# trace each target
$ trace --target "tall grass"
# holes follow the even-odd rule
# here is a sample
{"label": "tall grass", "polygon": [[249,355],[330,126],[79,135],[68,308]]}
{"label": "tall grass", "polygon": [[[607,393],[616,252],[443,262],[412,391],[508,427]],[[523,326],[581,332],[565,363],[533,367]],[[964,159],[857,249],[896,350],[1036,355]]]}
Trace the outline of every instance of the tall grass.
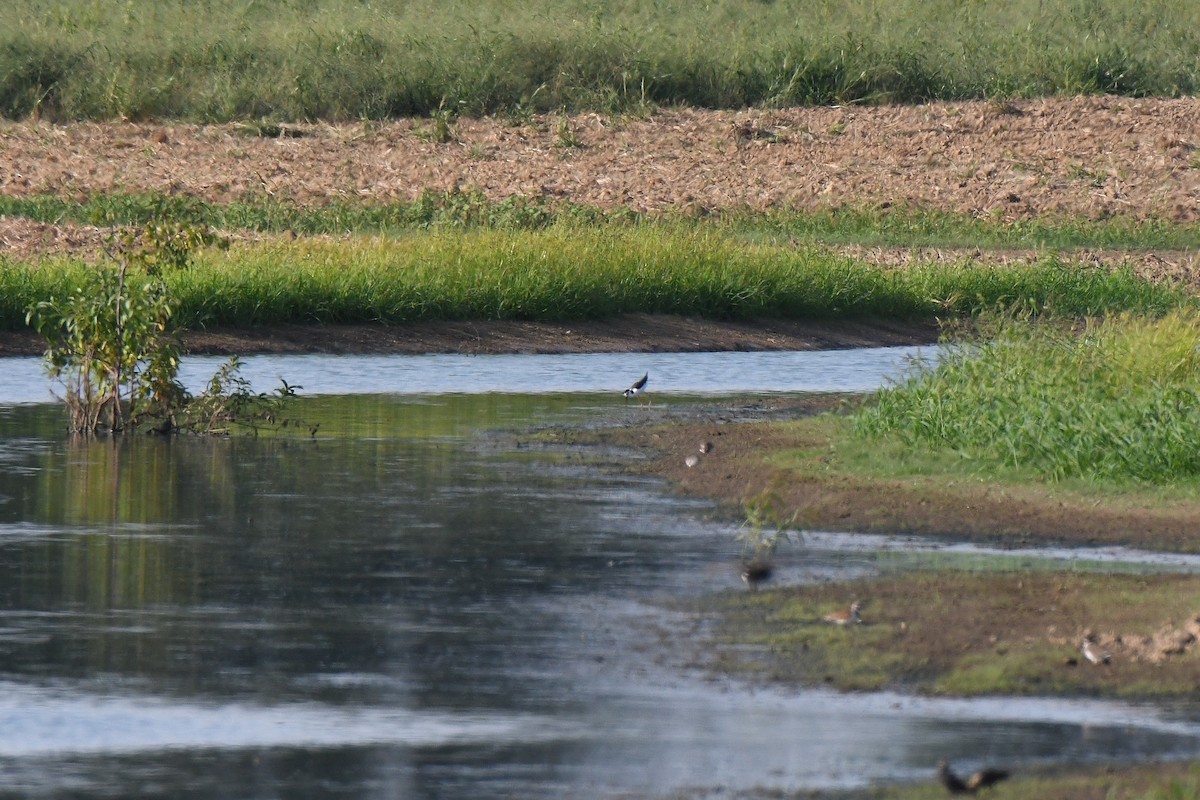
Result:
{"label": "tall grass", "polygon": [[894,435],[914,446],[955,451],[985,463],[1031,469],[1051,480],[1075,478],[1163,483],[1200,474],[1200,333],[1200,317],[1195,310],[1178,310],[1158,319],[1123,314],[1089,324],[1082,333],[1056,325],[1000,321],[985,343],[955,349],[939,367],[879,393],[878,404],[858,412],[855,431],[869,437]]}
{"label": "tall grass", "polygon": [[53,119],[169,117],[203,121],[269,117],[289,120],[367,118],[430,114],[440,108],[471,114],[569,109],[638,110],[660,104],[730,107],[1093,93],[1177,95],[1195,92],[1200,84],[1200,8],[1188,0],[1016,0],[1002,4],[953,0],[843,0],[715,0],[704,4],[675,0],[531,0],[516,7],[498,0],[273,0],[269,2],[146,0],[9,0],[0,37],[0,114],[15,118],[34,113]]}
{"label": "tall grass", "polygon": [[[602,227],[552,226],[543,230],[436,230],[396,237],[238,245],[201,252],[187,270],[168,277],[178,316],[187,326],[248,325],[288,322],[400,322],[453,319],[566,320],[600,318],[635,312],[680,314],[722,319],[763,317],[820,319],[865,317],[900,319],[974,314],[1001,305],[1073,315],[1090,315],[1128,309],[1159,315],[1187,301],[1184,293],[1168,285],[1154,286],[1126,270],[1113,271],[1069,265],[1050,259],[1020,267],[924,265],[889,271],[823,249],[747,244],[722,232],[664,223]],[[85,266],[61,259],[30,266],[0,260],[0,326],[22,327],[26,306],[78,282]]]}

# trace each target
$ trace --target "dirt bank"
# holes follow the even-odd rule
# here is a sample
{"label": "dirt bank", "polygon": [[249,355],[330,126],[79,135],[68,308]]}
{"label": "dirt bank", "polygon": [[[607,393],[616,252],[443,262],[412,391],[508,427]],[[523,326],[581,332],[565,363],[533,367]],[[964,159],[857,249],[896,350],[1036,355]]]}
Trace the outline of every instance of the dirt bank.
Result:
{"label": "dirt bank", "polygon": [[[906,479],[873,478],[838,471],[826,426],[776,422],[797,419],[838,407],[843,401],[831,396],[794,399],[761,399],[742,405],[707,406],[671,417],[665,409],[646,413],[647,420],[621,428],[587,434],[608,444],[639,449],[648,457],[630,467],[666,479],[674,491],[686,496],[716,499],[731,518],[740,518],[742,503],[774,495],[782,519],[795,512],[798,526],[813,529],[885,533],[908,533],[1020,546],[1032,544],[1115,545],[1192,553],[1200,549],[1196,520],[1200,517],[1200,504],[1193,501],[1168,501],[1154,494],[1105,497],[1075,494],[1050,485],[1000,485],[966,473],[956,479],[916,476]],[[713,451],[690,467],[684,461],[705,441],[714,443]]]}
{"label": "dirt bank", "polygon": [[[229,329],[189,332],[183,336],[187,352],[208,354],[305,353],[421,354],[426,353],[528,353],[809,350],[930,343],[938,338],[935,322],[757,320],[744,322],[725,322],[659,315],[629,315],[615,319],[555,324],[506,321],[442,322],[394,326],[374,325],[293,325],[256,329]],[[42,340],[31,332],[0,332],[0,356],[35,355],[45,349]]]}

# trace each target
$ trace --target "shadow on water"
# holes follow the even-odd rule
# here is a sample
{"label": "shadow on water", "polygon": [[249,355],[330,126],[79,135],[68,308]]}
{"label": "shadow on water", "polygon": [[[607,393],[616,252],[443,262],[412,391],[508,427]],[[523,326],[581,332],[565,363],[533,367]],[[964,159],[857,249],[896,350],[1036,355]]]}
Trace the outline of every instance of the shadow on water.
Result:
{"label": "shadow on water", "polygon": [[[411,398],[366,396],[306,399],[298,413],[320,427],[320,436],[72,442],[62,435],[62,411],[49,405],[0,409],[0,790],[31,796],[313,797],[372,796],[434,798],[602,796],[625,791],[654,795],[715,785],[772,790],[855,786],[927,776],[937,757],[1033,762],[1195,754],[1200,730],[1191,715],[1112,703],[1026,699],[951,701],[882,694],[780,693],[706,682],[659,664],[654,627],[674,621],[645,600],[687,592],[736,588],[734,528],[699,521],[701,505],[664,498],[651,481],[590,471],[570,452],[530,456],[508,437],[477,436],[479,430],[564,422],[611,422],[638,411],[607,395],[488,395]],[[829,575],[864,569],[861,555],[827,542]]]}

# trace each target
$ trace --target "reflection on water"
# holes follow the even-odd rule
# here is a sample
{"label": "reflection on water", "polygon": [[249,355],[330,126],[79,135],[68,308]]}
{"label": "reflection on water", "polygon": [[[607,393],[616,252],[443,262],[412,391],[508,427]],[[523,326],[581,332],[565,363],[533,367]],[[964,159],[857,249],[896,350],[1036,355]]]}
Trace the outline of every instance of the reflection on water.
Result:
{"label": "reflection on water", "polygon": [[[322,426],[320,439],[137,439],[73,443],[61,435],[62,411],[49,405],[0,409],[0,790],[31,796],[315,797],[372,796],[434,798],[603,796],[625,790],[658,795],[697,786],[764,787],[763,791],[846,786],[926,776],[937,758],[1016,762],[1196,753],[1200,730],[1192,714],[1106,703],[1023,700],[942,701],[898,696],[758,691],[710,684],[656,664],[653,626],[675,622],[643,601],[677,593],[736,588],[734,529],[698,521],[686,504],[657,495],[653,482],[585,470],[569,454],[531,454],[508,438],[472,433],[537,421],[614,419],[631,412],[620,403],[591,396],[368,397],[307,399],[299,413]],[[829,575],[870,568],[859,553],[829,545],[819,557]]]}

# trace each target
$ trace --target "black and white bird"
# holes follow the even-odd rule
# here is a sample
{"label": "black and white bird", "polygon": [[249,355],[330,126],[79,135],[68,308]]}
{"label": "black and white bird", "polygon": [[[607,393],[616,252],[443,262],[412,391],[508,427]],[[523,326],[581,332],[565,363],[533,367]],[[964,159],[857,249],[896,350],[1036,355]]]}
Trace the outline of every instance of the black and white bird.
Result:
{"label": "black and white bird", "polygon": [[[648,372],[636,381],[627,389],[623,393],[626,399],[639,395],[647,384],[648,380]],[[641,402],[639,398],[639,404]]]}
{"label": "black and white bird", "polygon": [[1009,777],[1009,773],[1005,770],[994,768],[984,768],[974,773],[968,778],[964,780],[951,771],[947,762],[943,760],[938,762],[937,769],[938,778],[951,794],[974,794],[981,789],[987,788]]}

